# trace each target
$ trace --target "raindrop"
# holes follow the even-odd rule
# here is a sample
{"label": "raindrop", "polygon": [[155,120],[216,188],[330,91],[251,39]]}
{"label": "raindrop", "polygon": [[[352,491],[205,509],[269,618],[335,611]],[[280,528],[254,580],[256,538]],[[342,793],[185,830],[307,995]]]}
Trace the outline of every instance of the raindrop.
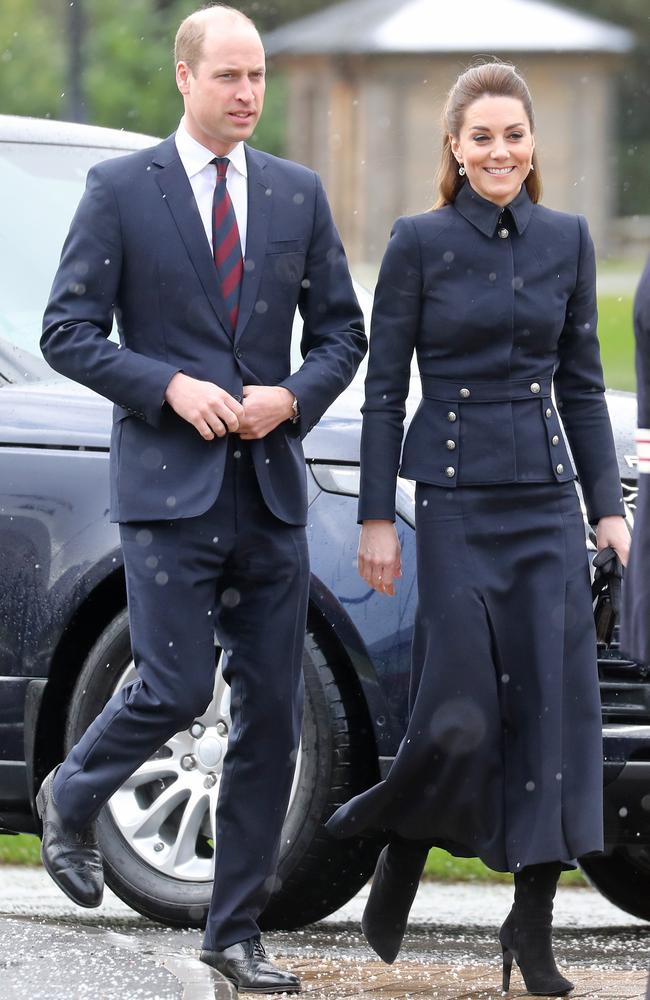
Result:
{"label": "raindrop", "polygon": [[175,496],[171,495],[173,496],[168,496],[166,499],[166,505],[171,508],[175,507],[177,501],[176,500]]}
{"label": "raindrop", "polygon": [[136,534],[136,539],[137,543],[141,546],[147,546],[151,544],[153,540],[153,536],[152,532],[148,529],[140,529]]}
{"label": "raindrop", "polygon": [[226,588],[221,595],[221,602],[225,607],[234,608],[241,602],[241,592],[236,588]]}
{"label": "raindrop", "polygon": [[158,558],[152,555],[147,557],[146,562],[146,566],[151,569],[157,568],[158,564]]}

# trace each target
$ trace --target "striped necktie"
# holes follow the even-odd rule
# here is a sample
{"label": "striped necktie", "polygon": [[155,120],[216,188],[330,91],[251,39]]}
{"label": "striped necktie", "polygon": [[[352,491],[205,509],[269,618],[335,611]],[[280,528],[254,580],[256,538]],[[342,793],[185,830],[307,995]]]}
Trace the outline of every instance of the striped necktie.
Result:
{"label": "striped necktie", "polygon": [[243,268],[243,263],[239,233],[233,205],[226,184],[226,175],[229,159],[225,157],[216,157],[212,161],[216,166],[217,174],[213,200],[212,223],[214,261],[219,275],[221,290],[233,332],[237,324]]}

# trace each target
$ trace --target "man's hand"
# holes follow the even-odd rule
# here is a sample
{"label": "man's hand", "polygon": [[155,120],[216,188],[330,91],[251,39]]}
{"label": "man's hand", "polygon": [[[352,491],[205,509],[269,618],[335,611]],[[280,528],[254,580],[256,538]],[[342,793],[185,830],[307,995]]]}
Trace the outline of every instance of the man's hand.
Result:
{"label": "man's hand", "polygon": [[289,390],[281,386],[266,386],[248,385],[243,387],[244,405],[244,413],[239,422],[239,433],[241,438],[247,440],[263,438],[280,424],[294,416],[292,407],[294,396]]}
{"label": "man's hand", "polygon": [[238,432],[244,412],[243,406],[233,397],[214,383],[195,379],[178,371],[170,380],[165,393],[165,400],[179,416],[194,426],[205,440],[210,441],[217,437],[222,437],[229,432]]}

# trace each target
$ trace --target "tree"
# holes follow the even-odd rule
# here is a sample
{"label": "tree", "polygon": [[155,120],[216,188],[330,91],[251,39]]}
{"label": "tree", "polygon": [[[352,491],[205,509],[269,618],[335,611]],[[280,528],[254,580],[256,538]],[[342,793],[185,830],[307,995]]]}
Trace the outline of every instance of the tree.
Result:
{"label": "tree", "polygon": [[650,186],[648,182],[648,164],[650,160],[650,116],[647,111],[650,104],[650,19],[648,15],[648,0],[619,0],[613,14],[611,0],[571,0],[571,6],[593,16],[615,21],[633,31],[637,40],[636,50],[626,61],[619,75],[617,102],[618,111],[617,146],[619,173],[621,184],[618,212],[623,215],[650,214]]}

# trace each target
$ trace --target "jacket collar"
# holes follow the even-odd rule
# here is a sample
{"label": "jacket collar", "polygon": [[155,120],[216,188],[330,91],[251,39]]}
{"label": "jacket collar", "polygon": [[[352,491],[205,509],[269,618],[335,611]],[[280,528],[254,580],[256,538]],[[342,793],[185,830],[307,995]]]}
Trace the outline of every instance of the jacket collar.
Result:
{"label": "jacket collar", "polygon": [[459,191],[453,204],[457,211],[468,221],[488,237],[494,237],[499,219],[504,211],[509,211],[517,231],[520,235],[524,232],[532,214],[533,205],[524,184],[514,200],[503,208],[477,194],[467,180]]}

